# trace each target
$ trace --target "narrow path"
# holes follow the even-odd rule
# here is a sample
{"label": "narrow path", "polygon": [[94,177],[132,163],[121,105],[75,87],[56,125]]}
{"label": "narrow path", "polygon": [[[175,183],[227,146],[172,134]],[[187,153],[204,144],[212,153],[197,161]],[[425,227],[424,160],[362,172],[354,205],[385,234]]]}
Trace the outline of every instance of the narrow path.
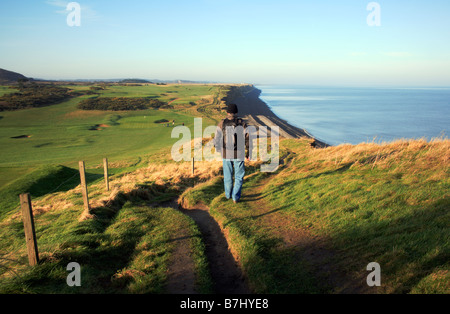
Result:
{"label": "narrow path", "polygon": [[[206,254],[210,268],[210,272],[213,282],[213,289],[215,294],[249,294],[251,292],[247,285],[245,278],[238,264],[231,253],[229,249],[227,241],[219,225],[209,213],[209,209],[207,206],[200,204],[191,209],[186,209],[180,208],[177,202],[174,200],[164,205],[177,209],[194,220],[198,227],[202,235],[205,246]],[[194,281],[192,279],[194,268],[188,266],[191,260],[190,253],[182,242],[179,242],[174,253],[174,258],[169,275],[168,292],[172,294],[181,293],[195,293]]]}
{"label": "narrow path", "polygon": [[[338,267],[334,262],[338,253],[331,248],[327,239],[313,235],[310,231],[299,226],[297,220],[280,208],[273,207],[266,199],[264,189],[273,177],[269,176],[246,190],[241,200],[249,206],[251,215],[255,222],[264,232],[282,240],[282,247],[293,249],[299,261],[306,261],[311,267],[320,286],[329,293],[354,294],[375,293],[366,286],[365,273],[349,273]],[[214,286],[214,292],[218,294],[247,294],[251,292],[239,266],[229,249],[225,235],[219,225],[209,213],[209,209],[206,205],[200,204],[188,209],[180,208],[176,199],[164,205],[176,209],[193,219],[201,232],[206,249],[206,253]],[[195,293],[195,282],[194,267],[190,266],[191,260],[188,244],[183,244],[183,235],[180,235],[177,248],[174,253],[175,259],[172,265],[169,280],[170,293]]]}
{"label": "narrow path", "polygon": [[[186,229],[181,228],[173,241],[176,245],[172,255],[171,263],[169,267],[168,281],[166,288],[167,293],[172,294],[197,294],[195,287],[196,278],[195,275],[195,265],[191,254],[190,241],[190,236]],[[167,206],[176,208],[176,207],[173,201]]]}

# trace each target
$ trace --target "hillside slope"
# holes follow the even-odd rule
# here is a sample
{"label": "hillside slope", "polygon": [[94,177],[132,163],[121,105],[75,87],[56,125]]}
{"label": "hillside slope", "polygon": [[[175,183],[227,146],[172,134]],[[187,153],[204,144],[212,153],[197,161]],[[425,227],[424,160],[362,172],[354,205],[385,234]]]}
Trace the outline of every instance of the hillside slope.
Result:
{"label": "hillside slope", "polygon": [[[275,174],[254,173],[246,177],[242,201],[237,204],[229,203],[222,194],[222,182],[218,180],[186,192],[182,201],[188,205],[202,202],[210,206],[212,214],[222,227],[234,252],[248,277],[253,290],[262,293],[449,293],[450,227],[449,167],[450,151],[450,140],[427,142],[422,140],[400,141],[381,145],[375,144],[344,145],[322,149],[312,149],[307,139],[282,141],[283,163]],[[379,263],[381,268],[381,287],[369,287],[365,281],[369,273],[366,269],[371,262]]]}
{"label": "hillside slope", "polygon": [[14,72],[3,69],[0,68],[0,84],[6,84],[15,83],[20,79],[26,79],[28,78],[19,73]]}

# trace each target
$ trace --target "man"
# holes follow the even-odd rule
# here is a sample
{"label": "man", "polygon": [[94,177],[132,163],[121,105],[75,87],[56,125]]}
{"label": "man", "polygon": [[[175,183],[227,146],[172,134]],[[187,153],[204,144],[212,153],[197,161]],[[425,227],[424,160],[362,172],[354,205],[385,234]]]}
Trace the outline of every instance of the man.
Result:
{"label": "man", "polygon": [[[238,109],[236,104],[229,104],[227,108],[227,118],[220,122],[215,135],[215,145],[216,151],[221,153],[223,160],[224,186],[226,199],[233,199],[235,204],[240,200],[243,182],[245,174],[245,160],[248,160],[249,154],[249,136],[246,130],[248,125],[241,118],[237,117]],[[234,170],[234,187],[233,184],[233,168]]]}

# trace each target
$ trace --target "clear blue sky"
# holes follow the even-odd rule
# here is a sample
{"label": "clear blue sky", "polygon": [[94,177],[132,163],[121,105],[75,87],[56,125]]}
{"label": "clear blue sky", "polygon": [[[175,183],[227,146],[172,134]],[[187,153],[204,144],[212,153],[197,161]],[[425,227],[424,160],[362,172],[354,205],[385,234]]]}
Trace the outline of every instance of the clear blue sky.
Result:
{"label": "clear blue sky", "polygon": [[450,0],[380,0],[381,12],[381,27],[369,27],[366,21],[370,12],[366,8],[370,0],[276,0],[163,0],[155,1],[83,0],[77,1],[81,6],[81,27],[69,27],[66,22],[69,12],[65,11],[68,0],[1,0],[0,5],[0,67],[34,77],[50,79],[105,78],[128,78],[205,80],[227,82],[268,83],[286,83],[316,85],[379,86],[450,86]]}

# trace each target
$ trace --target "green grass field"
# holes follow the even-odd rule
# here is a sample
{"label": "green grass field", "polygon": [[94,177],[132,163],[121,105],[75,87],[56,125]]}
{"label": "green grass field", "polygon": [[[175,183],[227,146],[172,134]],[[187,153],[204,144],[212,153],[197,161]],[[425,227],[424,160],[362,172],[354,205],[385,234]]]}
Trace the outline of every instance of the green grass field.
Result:
{"label": "green grass field", "polygon": [[[174,240],[181,231],[191,237],[190,244],[197,275],[197,289],[201,292],[208,292],[211,286],[206,259],[197,227],[191,220],[172,208],[150,206],[139,197],[127,196],[122,192],[114,197],[114,207],[97,207],[93,209],[96,219],[79,222],[78,215],[83,206],[76,188],[80,182],[77,166],[79,160],[85,160],[87,167],[87,182],[90,187],[90,197],[94,200],[101,195],[111,196],[102,189],[103,169],[99,167],[104,157],[109,159],[111,180],[132,172],[150,163],[167,159],[167,153],[177,140],[170,138],[173,126],[154,122],[160,120],[175,121],[177,126],[183,124],[193,130],[194,118],[200,116],[196,102],[201,105],[223,96],[217,86],[187,85],[110,86],[98,92],[105,97],[157,97],[172,104],[172,110],[111,111],[84,111],[77,109],[77,104],[88,96],[77,97],[63,103],[46,107],[0,113],[0,216],[1,222],[0,261],[1,293],[164,293],[171,253],[174,247]],[[27,268],[21,223],[15,214],[19,205],[18,194],[29,192],[33,200],[58,207],[70,201],[70,209],[51,214],[35,214],[36,231],[39,236],[39,250],[43,262],[36,268]],[[64,279],[66,275],[65,265],[73,259],[83,262],[84,286],[80,289],[68,289]],[[156,195],[156,199],[167,200],[174,196],[169,190]],[[68,86],[75,90],[89,90],[90,86]],[[216,122],[212,118],[204,117],[205,127]],[[105,287],[96,283],[110,279],[112,284]],[[0,93],[4,94],[13,90],[2,86]]]}
{"label": "green grass field", "polygon": [[13,92],[17,92],[17,90],[16,89],[12,89],[6,86],[0,86],[0,97],[6,94],[13,93]]}
{"label": "green grass field", "polygon": [[[29,109],[0,113],[0,187],[21,175],[38,166],[50,164],[55,165],[60,164],[72,167],[76,166],[77,161],[84,160],[88,165],[100,163],[103,157],[107,157],[112,161],[121,161],[155,154],[163,148],[172,146],[178,139],[171,139],[172,123],[170,127],[154,122],[163,119],[170,121],[175,120],[177,125],[183,124],[192,128],[195,111],[185,110],[184,105],[205,98],[210,98],[218,92],[217,87],[198,85],[180,86],[174,85],[162,86],[150,85],[148,86],[111,86],[104,90],[100,91],[101,96],[110,97],[144,97],[151,96],[160,97],[164,101],[174,100],[175,110],[148,110],[123,112],[101,111],[84,111],[76,109],[77,104],[87,96],[75,98],[61,104],[40,108]],[[89,90],[86,86],[69,86],[76,90]],[[212,119],[205,118],[205,123],[215,123]],[[0,92],[8,91],[5,87]]]}

